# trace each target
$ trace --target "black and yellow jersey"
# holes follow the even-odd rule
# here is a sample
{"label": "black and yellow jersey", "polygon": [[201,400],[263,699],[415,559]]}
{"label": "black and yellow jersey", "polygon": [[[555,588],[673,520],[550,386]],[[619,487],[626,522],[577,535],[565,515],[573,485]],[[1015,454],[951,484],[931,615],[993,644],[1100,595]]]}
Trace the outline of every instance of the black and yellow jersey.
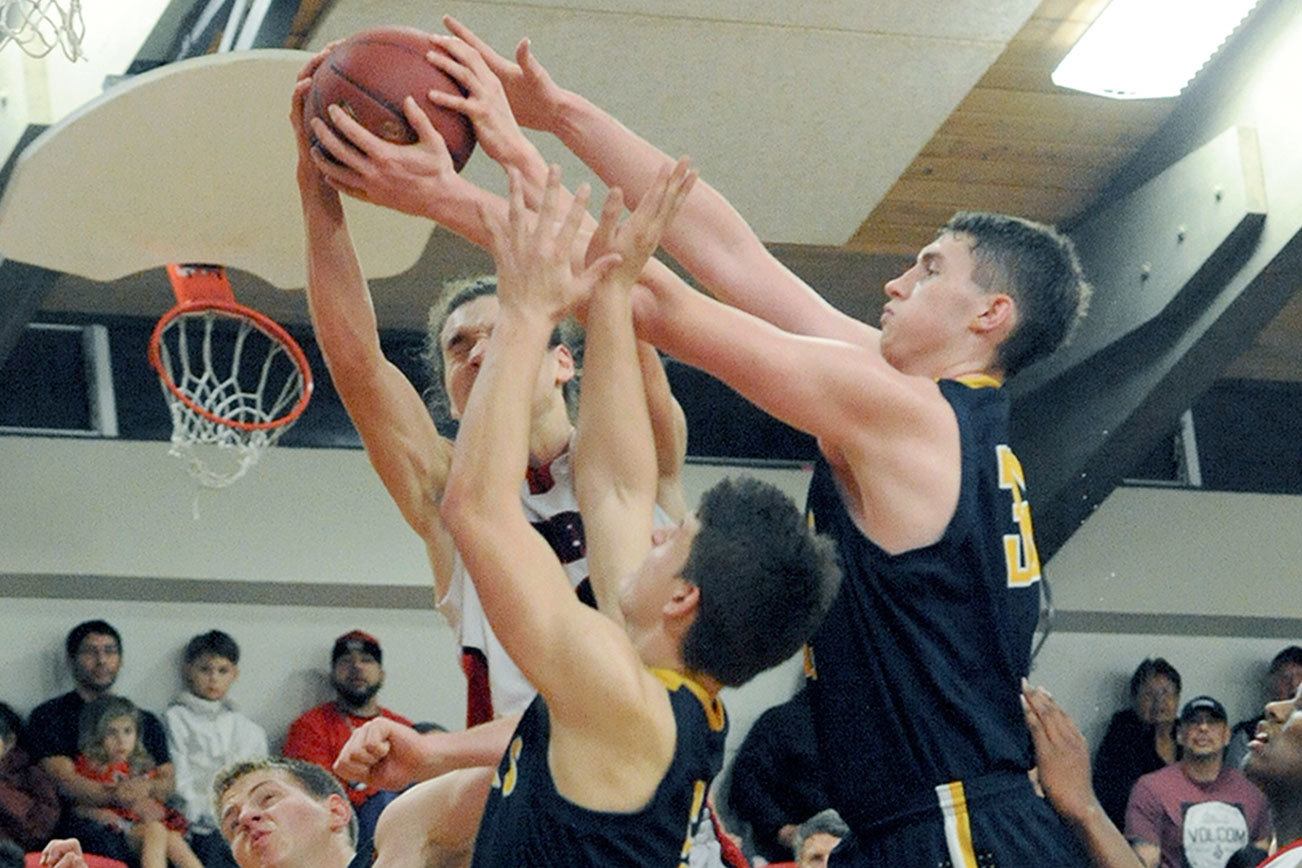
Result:
{"label": "black and yellow jersey", "polygon": [[581,807],[558,794],[547,762],[550,724],[546,701],[539,695],[527,708],[494,777],[475,845],[473,868],[542,868],[546,866],[667,866],[685,865],[710,782],[721,768],[726,730],[726,716],[721,702],[696,683],[673,671],[652,670],[666,686],[677,728],[673,760],[647,806],[630,813],[599,812]]}
{"label": "black and yellow jersey", "polygon": [[916,811],[935,807],[949,784],[1000,772],[1025,770],[1032,765],[1031,747],[1019,700],[1019,682],[1028,672],[1031,643],[1040,605],[1040,571],[1021,466],[1008,445],[1008,398],[990,377],[938,383],[957,418],[961,442],[961,487],[955,513],[938,543],[892,557],[864,536],[848,512],[828,463],[818,461],[807,502],[817,530],[836,539],[844,572],[840,593],[811,642],[806,664],[825,783],[833,804],[858,836],[865,836]]}

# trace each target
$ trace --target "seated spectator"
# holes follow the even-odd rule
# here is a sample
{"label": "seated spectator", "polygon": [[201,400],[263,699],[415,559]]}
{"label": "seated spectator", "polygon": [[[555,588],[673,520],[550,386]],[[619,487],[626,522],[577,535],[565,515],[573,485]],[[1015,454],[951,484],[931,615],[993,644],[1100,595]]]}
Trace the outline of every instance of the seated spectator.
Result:
{"label": "seated spectator", "polygon": [[[77,774],[74,761],[79,752],[79,721],[85,704],[109,694],[122,664],[122,643],[118,631],[104,620],[93,620],[76,625],[66,637],[65,652],[75,689],[35,707],[29,718],[28,741],[31,755],[55,781],[63,798],[68,805],[90,808],[117,807],[136,811],[143,816],[158,813],[157,804],[165,802],[172,794],[173,770],[162,724],[151,712],[140,711],[139,740],[154,764],[153,777],[134,776],[113,784],[88,779]],[[135,860],[122,835],[95,821],[90,821],[67,809],[56,833],[80,839],[81,845],[89,852],[132,864]]]}
{"label": "seated spectator", "polygon": [[220,772],[214,784],[214,797],[221,830],[240,868],[269,868],[273,866],[309,866],[313,868],[368,868],[371,862],[355,851],[359,827],[349,800],[336,777],[312,764],[292,759],[273,758],[241,763]]}
{"label": "seated spectator", "polygon": [[827,809],[810,818],[798,827],[793,843],[798,868],[826,868],[831,853],[844,837],[849,834],[849,829],[835,810]]}
{"label": "seated spectator", "polygon": [[1235,851],[1250,845],[1267,848],[1270,840],[1270,813],[1264,794],[1237,769],[1223,763],[1224,750],[1230,740],[1226,712],[1219,701],[1204,695],[1188,701],[1180,713],[1177,734],[1182,751],[1181,761],[1141,777],[1133,789],[1126,812],[1125,835],[1146,868],[1182,868],[1188,866],[1223,868]]}
{"label": "seated spectator", "polygon": [[[1292,645],[1283,649],[1272,659],[1267,675],[1266,692],[1266,703],[1291,700],[1302,683],[1302,646]],[[1236,723],[1231,732],[1231,740],[1226,756],[1226,762],[1235,767],[1242,767],[1248,753],[1248,746],[1264,717],[1259,716]]]}
{"label": "seated spectator", "polygon": [[[155,764],[139,740],[140,716],[138,709],[127,699],[111,695],[101,697],[87,704],[82,711],[80,724],[79,753],[74,765],[76,773],[89,780],[113,786],[135,779],[149,780],[155,776]],[[144,868],[165,868],[170,863],[181,868],[203,868],[185,840],[186,820],[180,813],[158,801],[146,800],[127,807],[113,805],[102,807],[77,806],[72,809],[82,817],[121,832]]]}
{"label": "seated spectator", "polygon": [[212,801],[213,782],[221,769],[241,761],[265,758],[269,752],[264,729],[236,710],[226,695],[239,675],[240,648],[232,637],[221,631],[214,630],[194,637],[186,645],[182,675],[187,687],[177,695],[165,714],[169,749],[175,769],[176,792],[190,826],[190,844],[203,863],[210,868],[235,865],[229,848],[219,831]]}
{"label": "seated spectator", "polygon": [[[360,630],[354,630],[339,637],[333,646],[331,683],[336,693],[336,699],[310,709],[291,724],[284,747],[285,757],[307,761],[330,772],[339,753],[354,729],[377,717],[383,717],[411,727],[409,719],[380,706],[376,698],[384,680],[381,646],[376,638]],[[357,815],[359,830],[356,845],[359,856],[369,865],[375,825],[382,810],[398,793],[370,786],[353,786],[347,791]]]}
{"label": "seated spectator", "polygon": [[789,860],[799,824],[831,805],[823,787],[807,691],[803,686],[790,700],[764,711],[752,726],[737,753],[732,769],[727,803],[734,816],[750,826],[750,839],[757,855],[770,861]]}
{"label": "seated spectator", "polygon": [[0,702],[0,843],[9,842],[23,850],[39,850],[50,837],[60,816],[60,804],[54,782],[37,766],[32,763],[21,744],[22,727],[20,717],[6,704]]}
{"label": "seated spectator", "polygon": [[1124,826],[1127,802],[1133,785],[1143,775],[1160,769],[1177,759],[1178,749],[1174,735],[1176,712],[1179,707],[1181,679],[1177,670],[1162,657],[1145,659],[1137,668],[1130,681],[1129,690],[1132,706],[1114,714],[1096,755],[1094,769],[1094,789],[1104,810],[1117,827]]}

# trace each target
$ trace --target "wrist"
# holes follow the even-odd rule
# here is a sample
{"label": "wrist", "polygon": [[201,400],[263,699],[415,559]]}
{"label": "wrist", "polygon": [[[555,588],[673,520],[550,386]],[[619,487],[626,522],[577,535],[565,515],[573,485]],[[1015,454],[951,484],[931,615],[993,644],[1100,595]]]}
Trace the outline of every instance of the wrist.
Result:
{"label": "wrist", "polygon": [[559,321],[559,317],[554,317],[537,305],[524,301],[508,300],[500,300],[499,318],[494,328],[494,332],[502,331],[510,344],[515,342],[536,343],[541,336],[543,343],[547,341]]}
{"label": "wrist", "polygon": [[550,114],[547,131],[554,135],[567,145],[579,137],[584,125],[584,116],[594,105],[578,93],[566,90],[562,90],[555,104],[555,110]]}

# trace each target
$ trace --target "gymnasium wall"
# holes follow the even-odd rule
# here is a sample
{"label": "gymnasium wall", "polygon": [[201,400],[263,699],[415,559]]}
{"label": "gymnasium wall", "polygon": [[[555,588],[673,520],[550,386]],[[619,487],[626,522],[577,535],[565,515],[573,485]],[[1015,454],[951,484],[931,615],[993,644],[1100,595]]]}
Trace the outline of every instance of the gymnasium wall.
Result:
{"label": "gymnasium wall", "polygon": [[[330,640],[353,626],[376,632],[386,649],[385,703],[411,716],[455,726],[463,719],[463,686],[451,634],[431,607],[424,550],[389,501],[360,450],[284,449],[274,451],[245,479],[223,492],[197,494],[181,466],[160,443],[0,437],[0,636],[0,670],[7,674],[0,697],[25,712],[41,700],[69,687],[60,644],[68,628],[79,620],[103,615],[123,632],[126,655],[119,689],[147,707],[161,709],[178,687],[179,649],[192,634],[218,626],[238,638],[246,656],[233,697],[277,739],[297,712],[331,695],[326,677]],[[1111,712],[1124,703],[1126,680],[1139,658],[1164,655],[1184,673],[1187,694],[1215,692],[1238,719],[1256,711],[1265,662],[1284,644],[1302,641],[1302,595],[1298,594],[1302,548],[1302,497],[1130,487],[1117,490],[1047,566],[1060,615],[1032,676],[1054,692],[1096,740]],[[799,675],[797,660],[729,697],[735,745],[758,712],[789,694]],[[802,502],[808,472],[793,470],[748,471],[772,480]],[[692,502],[727,468],[689,464],[686,482]]]}
{"label": "gymnasium wall", "polygon": [[[464,687],[452,634],[432,607],[431,580],[423,546],[402,521],[360,449],[275,449],[244,479],[225,491],[197,493],[179,460],[168,455],[165,443],[0,436],[0,636],[0,670],[6,673],[0,697],[24,713],[44,699],[70,688],[61,645],[68,629],[81,620],[103,616],[123,633],[125,656],[118,690],[149,709],[162,709],[179,687],[179,655],[189,636],[216,627],[232,633],[242,647],[241,677],[231,696],[278,741],[297,713],[332,696],[328,680],[330,642],[348,629],[359,627],[375,633],[384,647],[387,683],[381,701],[412,718],[457,727],[464,721]],[[789,693],[798,678],[798,660],[740,692],[730,700],[737,738],[761,710]],[[809,473],[794,469],[744,470],[776,483],[802,504]],[[684,481],[692,503],[728,468],[689,464]]]}

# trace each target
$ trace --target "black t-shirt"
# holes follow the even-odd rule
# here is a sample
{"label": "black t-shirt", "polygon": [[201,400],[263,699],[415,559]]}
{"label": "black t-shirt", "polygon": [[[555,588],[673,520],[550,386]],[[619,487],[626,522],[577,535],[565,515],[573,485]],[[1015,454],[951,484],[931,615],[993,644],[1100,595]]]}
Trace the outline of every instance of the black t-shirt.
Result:
{"label": "black t-shirt", "polygon": [[[52,756],[76,757],[80,752],[78,744],[80,714],[87,702],[74,690],[39,705],[30,714],[27,734],[32,759],[37,760]],[[141,709],[141,742],[156,764],[161,765],[171,762],[164,727],[153,713]]]}

